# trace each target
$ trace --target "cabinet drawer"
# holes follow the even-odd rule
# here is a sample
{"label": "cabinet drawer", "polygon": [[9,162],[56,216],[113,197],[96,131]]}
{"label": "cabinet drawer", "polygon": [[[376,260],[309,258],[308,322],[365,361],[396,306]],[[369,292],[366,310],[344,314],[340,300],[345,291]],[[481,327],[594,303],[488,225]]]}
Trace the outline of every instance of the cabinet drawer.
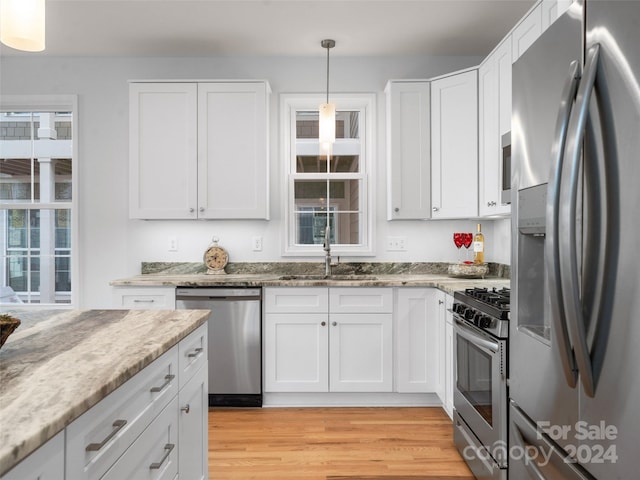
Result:
{"label": "cabinet drawer", "polygon": [[179,388],[182,388],[198,370],[202,366],[207,363],[208,353],[208,325],[205,323],[181,341],[178,346],[179,364]]}
{"label": "cabinet drawer", "polygon": [[266,313],[324,313],[328,312],[328,288],[318,287],[274,287],[264,289],[265,295],[264,304]]}
{"label": "cabinet drawer", "polygon": [[374,288],[347,287],[343,288],[330,288],[330,313],[393,313],[393,292],[392,288]]}
{"label": "cabinet drawer", "polygon": [[0,480],[64,480],[64,430],[49,440],[3,476]]}
{"label": "cabinet drawer", "polygon": [[149,310],[154,309],[175,310],[175,287],[169,287],[165,288],[157,287],[114,287],[113,292],[113,306],[117,309],[142,309]]}
{"label": "cabinet drawer", "polygon": [[67,427],[67,446],[66,453],[67,477],[76,480],[99,479],[113,464],[163,409],[177,394],[178,388],[178,346],[175,346],[119,388],[110,394]]}
{"label": "cabinet drawer", "polygon": [[141,479],[166,480],[173,480],[178,472],[178,409],[177,398],[175,397],[122,456],[117,461],[101,479],[106,480]]}

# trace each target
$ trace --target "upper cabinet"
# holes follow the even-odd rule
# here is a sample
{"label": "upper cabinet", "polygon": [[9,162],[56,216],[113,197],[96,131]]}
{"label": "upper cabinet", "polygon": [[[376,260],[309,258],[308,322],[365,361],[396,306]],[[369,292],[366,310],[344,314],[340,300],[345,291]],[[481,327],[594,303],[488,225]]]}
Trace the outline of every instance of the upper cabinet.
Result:
{"label": "upper cabinet", "polygon": [[430,104],[430,85],[428,81],[397,81],[393,80],[388,82],[386,89],[387,113],[388,211],[387,220],[431,218],[431,197]]}
{"label": "upper cabinet", "polygon": [[270,89],[266,81],[238,81],[236,82],[134,83],[130,84],[130,218],[146,219],[267,219],[269,214],[268,191],[268,105]]}
{"label": "upper cabinet", "polygon": [[542,14],[542,31],[544,31],[559,17],[570,7],[574,0],[542,0],[541,4]]}
{"label": "upper cabinet", "polygon": [[516,26],[512,32],[512,49],[513,56],[512,61],[515,62],[533,43],[542,33],[542,8],[541,4],[537,4],[535,8],[529,12],[529,14]]}
{"label": "upper cabinet", "polygon": [[504,215],[510,213],[510,205],[501,203],[502,156],[501,139],[502,135],[509,132],[511,127],[511,71],[512,63],[511,38],[507,37],[487,58],[479,68],[479,179],[479,210],[480,216]]}
{"label": "upper cabinet", "polygon": [[432,144],[431,179],[432,219],[448,218],[469,218],[478,216],[478,72],[474,69],[434,80],[431,84],[431,140]]}

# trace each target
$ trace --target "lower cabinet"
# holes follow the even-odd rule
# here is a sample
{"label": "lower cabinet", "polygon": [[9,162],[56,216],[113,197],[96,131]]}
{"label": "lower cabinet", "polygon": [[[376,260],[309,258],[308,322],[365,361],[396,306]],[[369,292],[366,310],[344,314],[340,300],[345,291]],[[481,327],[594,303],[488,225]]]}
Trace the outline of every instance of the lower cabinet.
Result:
{"label": "lower cabinet", "polygon": [[392,372],[393,368],[392,297],[392,288],[368,288],[352,287],[338,288],[316,287],[265,288],[265,392],[391,392],[393,387]]}
{"label": "lower cabinet", "polygon": [[443,406],[448,415],[453,419],[453,399],[455,379],[455,357],[452,308],[453,302],[453,296],[444,294],[445,307],[444,318],[444,360],[443,358],[445,377]]}
{"label": "lower cabinet", "polygon": [[208,478],[208,416],[207,327],[205,323],[121,386],[73,421],[68,427],[46,443],[2,477],[1,480],[114,480],[147,478],[173,480],[178,477],[182,480],[202,480]]}
{"label": "lower cabinet", "polygon": [[1,477],[1,480],[64,480],[65,476],[64,465],[65,460],[64,455],[65,444],[64,437],[64,430],[48,441],[14,468]]}

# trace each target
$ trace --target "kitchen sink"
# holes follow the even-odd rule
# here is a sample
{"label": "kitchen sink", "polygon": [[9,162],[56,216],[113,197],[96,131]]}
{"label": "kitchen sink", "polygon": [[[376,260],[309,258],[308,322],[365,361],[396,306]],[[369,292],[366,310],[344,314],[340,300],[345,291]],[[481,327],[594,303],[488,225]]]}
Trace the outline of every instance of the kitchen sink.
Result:
{"label": "kitchen sink", "polygon": [[348,274],[337,274],[331,275],[311,274],[309,275],[303,274],[299,275],[285,275],[280,277],[279,279],[285,281],[289,280],[296,281],[305,281],[303,280],[312,281],[322,280],[333,281],[349,281],[372,280],[377,280],[379,277],[370,275]]}

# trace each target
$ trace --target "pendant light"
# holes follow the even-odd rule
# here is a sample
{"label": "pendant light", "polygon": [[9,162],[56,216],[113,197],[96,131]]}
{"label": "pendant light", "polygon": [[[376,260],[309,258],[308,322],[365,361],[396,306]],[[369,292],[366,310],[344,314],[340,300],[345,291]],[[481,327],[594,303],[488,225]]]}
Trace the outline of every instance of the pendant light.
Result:
{"label": "pendant light", "polygon": [[321,151],[327,153],[325,154],[330,155],[332,146],[335,141],[335,103],[329,103],[329,50],[335,46],[335,41],[330,39],[321,40],[321,46],[327,50],[327,78],[326,103],[321,103],[319,106],[319,140]]}
{"label": "pendant light", "polygon": [[4,44],[15,49],[32,52],[37,52],[45,49],[45,0],[0,0],[0,41]]}

